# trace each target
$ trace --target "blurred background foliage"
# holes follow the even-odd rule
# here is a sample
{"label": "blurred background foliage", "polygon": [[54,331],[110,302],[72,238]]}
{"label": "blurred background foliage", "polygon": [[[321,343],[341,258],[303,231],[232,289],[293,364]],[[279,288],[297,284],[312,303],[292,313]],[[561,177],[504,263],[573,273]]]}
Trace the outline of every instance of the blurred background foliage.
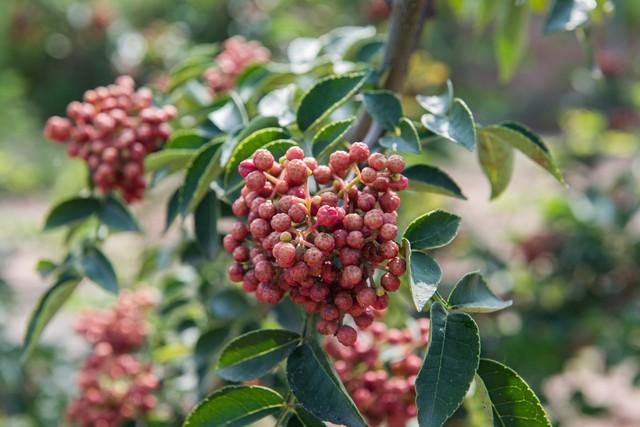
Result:
{"label": "blurred background foliage", "polygon": [[[434,93],[450,78],[481,124],[515,119],[546,135],[567,177],[570,189],[561,188],[532,169],[519,172],[506,194],[491,206],[486,200],[488,191],[469,155],[451,146],[434,147],[437,154],[461,183],[471,201],[453,204],[453,212],[463,213],[465,228],[453,246],[440,254],[455,270],[456,263],[482,270],[495,290],[514,299],[514,307],[494,318],[481,318],[486,337],[482,350],[492,358],[507,361],[538,390],[560,399],[557,389],[567,362],[590,350],[605,364],[602,387],[608,386],[606,368],[640,360],[640,225],[639,204],[640,142],[640,3],[636,0],[600,0],[589,25],[576,33],[542,34],[550,1],[438,0],[421,42],[422,49],[414,58],[406,88],[408,112],[414,93]],[[66,105],[89,88],[110,82],[124,72],[151,86],[162,89],[166,71],[181,59],[190,45],[222,41],[233,33],[260,40],[280,57],[293,37],[315,37],[341,25],[377,25],[384,31],[387,8],[383,0],[187,0],[178,2],[165,0],[4,0],[0,6],[0,201],[0,253],[6,256],[0,267],[0,321],[0,425],[24,426],[55,425],[72,390],[71,378],[80,349],[50,341],[41,348],[27,370],[17,364],[18,343],[24,322],[22,312],[30,308],[43,285],[39,279],[14,270],[33,267],[31,252],[55,253],[57,235],[47,239],[43,249],[34,239],[50,198],[76,192],[84,181],[83,170],[53,144],[43,142],[40,129],[47,116],[63,113]],[[155,319],[150,349],[155,361],[162,364],[166,381],[161,400],[177,407],[162,407],[165,421],[178,417],[190,404],[183,394],[192,389],[202,395],[216,381],[207,364],[229,332],[249,329],[266,314],[253,315],[255,302],[223,285],[225,258],[210,266],[191,258],[193,267],[157,277],[153,271],[176,253],[144,252],[146,242],[135,242],[121,258],[143,260],[142,267],[128,265],[130,282],[158,283],[166,297]],[[565,393],[566,402],[552,405],[558,424],[570,426],[580,412],[610,426],[640,425],[640,420],[602,402],[593,402],[576,387],[575,393]],[[403,200],[404,217],[449,203],[438,195],[425,200]],[[403,320],[403,306],[390,309],[389,323]],[[154,197],[140,212],[152,216]],[[292,316],[287,307],[279,307],[274,316]],[[640,387],[640,375],[629,379],[631,389]],[[105,303],[80,295],[88,305]],[[196,360],[183,361],[195,346]],[[189,251],[181,249],[182,258],[189,258]],[[26,221],[25,229],[14,225]]]}

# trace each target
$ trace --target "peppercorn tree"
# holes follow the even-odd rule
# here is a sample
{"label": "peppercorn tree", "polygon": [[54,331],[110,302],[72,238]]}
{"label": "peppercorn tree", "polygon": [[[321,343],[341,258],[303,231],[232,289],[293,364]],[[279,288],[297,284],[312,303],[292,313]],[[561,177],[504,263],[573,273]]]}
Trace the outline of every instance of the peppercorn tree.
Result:
{"label": "peppercorn tree", "polygon": [[[131,78],[121,77],[114,85],[87,91],[84,101],[69,105],[68,118],[56,117],[49,121],[44,134],[52,140],[69,143],[68,153],[86,160],[89,170],[88,192],[58,204],[49,212],[44,229],[67,228],[70,252],[58,261],[42,261],[38,269],[55,282],[38,303],[28,326],[24,350],[26,359],[46,324],[85,278],[115,294],[119,287],[114,268],[99,247],[111,233],[142,230],[125,204],[143,198],[148,179],[152,187],[172,174],[180,184],[167,199],[166,229],[180,219],[183,240],[173,248],[176,262],[214,265],[226,250],[230,293],[238,287],[255,296],[259,307],[247,332],[226,342],[215,362],[217,377],[230,384],[215,390],[191,410],[184,426],[246,425],[271,415],[279,426],[339,424],[349,426],[400,425],[415,417],[420,426],[441,426],[464,404],[492,425],[550,425],[538,398],[515,372],[498,362],[481,358],[479,329],[471,314],[495,312],[512,304],[496,297],[478,272],[463,276],[446,299],[438,290],[443,270],[429,252],[454,240],[462,218],[441,210],[424,212],[399,231],[397,212],[404,194],[422,198],[434,193],[465,199],[462,190],[449,175],[421,155],[436,138],[478,153],[478,160],[491,185],[491,196],[496,197],[509,185],[515,148],[561,181],[560,174],[544,141],[524,125],[510,122],[488,125],[477,124],[467,104],[455,95],[450,81],[441,94],[416,96],[423,114],[405,114],[400,97],[410,58],[430,10],[428,0],[396,0],[393,4],[388,35],[380,36],[373,28],[341,27],[320,38],[293,40],[287,62],[270,62],[271,53],[258,43],[233,37],[222,46],[197,46],[170,71],[165,89],[152,100],[148,91],[135,91]],[[393,299],[407,299],[414,305],[405,331],[383,331],[384,312]],[[401,358],[378,360],[381,346],[405,345]],[[281,328],[256,328],[272,305]],[[357,371],[368,365],[380,372],[374,377]],[[325,344],[340,376],[320,344],[321,335],[328,336]],[[561,22],[566,11],[560,7],[555,19]]]}

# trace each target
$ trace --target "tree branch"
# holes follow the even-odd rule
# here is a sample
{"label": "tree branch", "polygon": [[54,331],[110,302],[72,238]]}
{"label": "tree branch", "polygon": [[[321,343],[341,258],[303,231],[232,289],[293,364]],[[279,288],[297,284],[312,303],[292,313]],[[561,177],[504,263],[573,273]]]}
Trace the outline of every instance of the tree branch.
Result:
{"label": "tree branch", "polygon": [[[433,0],[394,0],[390,20],[389,29],[384,52],[383,60],[380,67],[381,71],[387,74],[382,88],[398,92],[402,89],[408,70],[410,59],[416,47],[422,33],[426,19],[433,14]],[[383,132],[382,128],[373,124],[371,118],[367,112],[363,110],[359,114],[357,121],[347,138],[351,141],[364,140],[370,146],[374,144]]]}

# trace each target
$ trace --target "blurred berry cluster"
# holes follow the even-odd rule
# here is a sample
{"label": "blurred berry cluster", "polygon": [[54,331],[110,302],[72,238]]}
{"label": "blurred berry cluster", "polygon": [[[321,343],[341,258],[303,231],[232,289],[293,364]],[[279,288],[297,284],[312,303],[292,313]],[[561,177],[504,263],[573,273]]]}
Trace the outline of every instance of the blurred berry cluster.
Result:
{"label": "blurred berry cluster", "polygon": [[145,338],[145,314],[153,301],[149,293],[142,291],[131,293],[124,291],[113,309],[103,312],[87,313],[78,319],[75,330],[92,344],[92,350],[85,362],[77,378],[80,394],[68,407],[67,414],[70,420],[81,427],[113,427],[122,425],[124,421],[135,419],[155,407],[158,402],[152,393],[159,387],[159,379],[153,374],[151,364],[142,361],[132,353],[141,348]]}
{"label": "blurred berry cluster", "polygon": [[292,146],[278,163],[269,151],[259,148],[251,158],[240,163],[239,172],[245,182],[241,195],[232,205],[234,216],[247,218],[247,222],[236,222],[224,240],[224,248],[232,254],[235,261],[228,269],[230,280],[243,283],[244,291],[255,292],[258,301],[275,304],[287,293],[293,302],[303,305],[307,313],[319,312],[321,318],[317,325],[318,332],[325,335],[336,335],[343,345],[353,345],[357,339],[356,329],[343,323],[347,313],[360,329],[366,329],[373,321],[373,311],[386,309],[390,300],[387,292],[395,292],[400,286],[400,276],[405,273],[406,265],[396,241],[398,229],[396,223],[400,199],[396,191],[407,189],[408,181],[401,173],[406,162],[398,155],[385,156],[380,153],[371,153],[364,143],[353,143],[348,152],[339,150],[330,155],[328,165],[319,165],[315,158],[305,156],[301,148]]}
{"label": "blurred berry cluster", "polygon": [[408,421],[416,417],[415,394],[415,381],[423,360],[418,354],[418,350],[426,348],[429,334],[429,319],[419,319],[410,329],[387,329],[382,322],[374,322],[369,330],[354,347],[346,347],[339,345],[334,338],[326,338],[324,345],[327,352],[334,360],[337,372],[356,405],[372,426],[384,424],[389,427],[405,427]]}
{"label": "blurred berry cluster", "polygon": [[270,51],[260,43],[256,41],[247,41],[241,36],[235,36],[225,40],[222,51],[216,58],[216,66],[209,69],[204,73],[204,77],[214,95],[220,92],[224,92],[230,90],[234,85],[237,77],[249,64],[267,62],[270,58]]}
{"label": "blurred berry cluster", "polygon": [[88,163],[94,184],[106,193],[120,189],[125,200],[131,202],[142,199],[146,185],[144,177],[143,160],[147,154],[159,150],[170,135],[171,130],[167,122],[176,117],[177,112],[174,106],[168,105],[161,108],[152,106],[152,94],[149,89],[143,88],[136,90],[134,80],[127,76],[120,76],[114,84],[85,92],[83,102],[73,101],[67,107],[67,118],[53,116],[47,121],[44,133],[47,138],[62,143],[68,143],[67,153],[72,157],[79,157]]}

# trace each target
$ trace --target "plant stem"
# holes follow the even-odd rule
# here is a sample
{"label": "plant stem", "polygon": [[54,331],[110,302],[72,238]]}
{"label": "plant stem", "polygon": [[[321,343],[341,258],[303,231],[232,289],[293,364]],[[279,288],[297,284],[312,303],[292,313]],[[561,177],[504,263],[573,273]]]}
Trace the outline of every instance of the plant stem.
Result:
{"label": "plant stem", "polygon": [[[426,18],[432,14],[433,0],[394,0],[390,20],[389,29],[382,62],[380,66],[380,71],[388,73],[382,88],[397,92],[402,89],[407,73],[411,56],[421,36]],[[364,140],[370,147],[377,141],[384,131],[381,127],[376,125],[366,111],[362,110],[352,130],[346,138],[350,141]]]}

